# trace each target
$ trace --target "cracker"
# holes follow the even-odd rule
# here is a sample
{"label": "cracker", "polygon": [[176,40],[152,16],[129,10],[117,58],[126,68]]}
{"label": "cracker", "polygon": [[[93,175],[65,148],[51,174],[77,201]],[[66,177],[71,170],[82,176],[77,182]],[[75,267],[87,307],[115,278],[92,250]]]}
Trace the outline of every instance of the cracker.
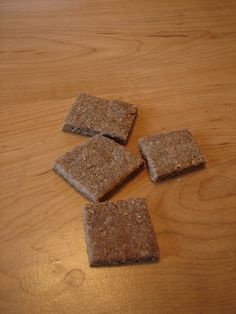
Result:
{"label": "cracker", "polygon": [[159,135],[149,136],[141,138],[138,140],[140,151],[147,163],[150,178],[154,182],[188,172],[205,166],[206,160],[188,129],[181,129],[173,131],[160,133]]}
{"label": "cracker", "polygon": [[157,244],[155,235],[145,200],[141,198],[136,198],[112,202],[108,201],[101,203],[91,203],[83,206],[83,222],[88,256],[90,266],[96,266],[146,262],[157,261],[159,258],[159,250]]}
{"label": "cracker", "polygon": [[101,135],[97,135],[81,144],[77,146],[70,151],[59,157],[54,163],[53,168],[58,174],[62,176],[77,190],[89,199],[93,201],[99,201],[103,200],[120,185],[141,169],[144,163],[141,157],[136,157],[121,145]]}
{"label": "cracker", "polygon": [[136,106],[128,103],[116,100],[108,100],[84,94],[80,94],[76,100],[64,122],[63,131],[77,133],[90,136],[94,136],[96,134],[100,134],[113,139],[121,144],[125,144],[131,131],[136,115],[137,110]]}

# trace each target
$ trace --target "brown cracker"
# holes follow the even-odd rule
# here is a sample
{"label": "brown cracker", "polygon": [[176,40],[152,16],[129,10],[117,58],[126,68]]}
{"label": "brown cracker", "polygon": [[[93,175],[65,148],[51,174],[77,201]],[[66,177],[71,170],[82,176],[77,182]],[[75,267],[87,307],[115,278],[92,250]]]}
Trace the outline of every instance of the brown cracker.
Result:
{"label": "brown cracker", "polygon": [[143,160],[139,157],[132,155],[129,151],[119,144],[101,135],[97,135],[82,144],[77,146],[70,151],[61,156],[54,162],[53,169],[62,176],[81,193],[92,201],[99,201],[103,200],[116,188],[138,171],[143,165]]}
{"label": "brown cracker", "polygon": [[153,182],[154,182],[170,177],[181,174],[185,172],[197,169],[205,166],[206,160],[202,154],[196,142],[193,138],[191,133],[186,129],[172,131],[160,133],[159,135],[149,136],[141,138],[138,140],[140,150],[143,156],[147,163],[150,177]]}
{"label": "brown cracker", "polygon": [[136,116],[137,109],[136,106],[128,103],[116,100],[108,100],[84,94],[80,94],[76,100],[64,122],[63,129],[64,131],[82,134],[90,136],[97,134],[101,134],[113,139],[122,144],[126,143]]}
{"label": "brown cracker", "polygon": [[83,220],[85,236],[89,261],[90,266],[97,266],[117,264],[132,263],[154,261],[159,260],[159,250],[157,244],[155,235],[148,211],[145,200],[141,198],[130,199],[113,202],[94,203],[83,205]]}

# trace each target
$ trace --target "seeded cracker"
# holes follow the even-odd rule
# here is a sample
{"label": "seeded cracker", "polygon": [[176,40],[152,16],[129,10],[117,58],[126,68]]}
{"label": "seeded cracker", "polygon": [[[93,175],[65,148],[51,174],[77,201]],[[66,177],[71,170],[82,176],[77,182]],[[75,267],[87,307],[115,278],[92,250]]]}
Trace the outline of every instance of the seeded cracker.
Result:
{"label": "seeded cracker", "polygon": [[81,193],[89,199],[95,202],[103,200],[116,188],[141,169],[143,165],[143,160],[139,157],[133,155],[121,145],[101,135],[97,135],[82,144],[77,146],[70,151],[59,157],[54,163],[53,168],[58,174],[62,176]]}
{"label": "seeded cracker", "polygon": [[150,178],[154,182],[158,181],[190,171],[204,167],[206,163],[206,159],[201,152],[196,142],[193,138],[190,132],[186,129],[176,130],[177,131],[164,132],[157,135],[140,138],[138,142],[140,150],[147,163]]}
{"label": "seeded cracker", "polygon": [[96,134],[101,134],[113,139],[121,144],[125,144],[131,131],[136,115],[137,110],[136,106],[125,102],[114,100],[107,100],[84,94],[80,94],[76,100],[64,122],[63,129],[64,131],[82,134],[90,136],[94,136]]}
{"label": "seeded cracker", "polygon": [[90,266],[96,266],[120,264],[156,261],[159,259],[159,252],[155,235],[148,211],[145,200],[141,198],[130,199],[113,202],[94,203],[83,205],[83,220],[85,236],[89,261]]}

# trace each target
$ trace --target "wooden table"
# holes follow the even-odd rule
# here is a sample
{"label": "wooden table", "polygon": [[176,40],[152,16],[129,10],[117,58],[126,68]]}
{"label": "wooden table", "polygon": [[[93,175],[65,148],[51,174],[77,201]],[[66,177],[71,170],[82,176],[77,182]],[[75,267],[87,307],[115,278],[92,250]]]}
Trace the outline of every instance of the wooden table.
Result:
{"label": "wooden table", "polygon": [[[2,0],[0,5],[1,13],[1,178],[0,281],[0,312],[8,314],[62,313],[95,314],[137,313],[150,314],[203,314],[207,313],[231,314],[236,313],[236,262],[235,161],[236,125],[235,121],[236,85],[236,1],[152,0],[74,0],[70,1],[42,0]],[[57,156],[74,145],[85,141],[86,137],[61,132],[61,127],[64,117],[80,91],[107,98],[125,100],[138,105],[138,117],[127,148],[137,154],[137,139],[142,136],[176,128],[189,128],[199,143],[208,160],[206,169],[158,184],[152,184],[145,170],[126,184],[111,199],[118,199],[140,196],[146,198],[160,247],[161,255],[160,263],[118,267],[89,268],[81,220],[81,205],[87,201],[51,170],[51,164]]]}

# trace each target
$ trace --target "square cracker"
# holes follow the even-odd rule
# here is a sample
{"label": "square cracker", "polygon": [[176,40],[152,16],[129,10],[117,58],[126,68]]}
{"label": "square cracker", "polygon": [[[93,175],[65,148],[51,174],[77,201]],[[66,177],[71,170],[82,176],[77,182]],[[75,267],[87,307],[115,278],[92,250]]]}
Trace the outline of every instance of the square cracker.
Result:
{"label": "square cracker", "polygon": [[101,135],[97,135],[81,144],[77,146],[70,151],[57,158],[53,165],[53,169],[62,176],[73,186],[80,192],[89,199],[93,201],[99,201],[103,200],[117,187],[123,183],[140,169],[141,169],[144,163],[141,157],[134,156],[125,148],[121,145]]}
{"label": "square cracker", "polygon": [[100,134],[113,139],[121,144],[125,144],[131,131],[136,115],[137,110],[136,106],[128,103],[116,100],[108,100],[84,94],[80,94],[76,100],[64,122],[63,129],[64,131],[82,134],[90,136],[94,136],[96,134]]}
{"label": "square cracker", "polygon": [[182,129],[173,131],[160,133],[159,135],[149,136],[141,138],[138,141],[140,150],[147,163],[150,178],[154,182],[170,177],[184,173],[188,171],[194,170],[205,166],[206,161],[191,133],[186,129]]}
{"label": "square cracker", "polygon": [[83,222],[88,256],[90,266],[96,266],[131,263],[155,261],[159,260],[159,251],[156,240],[155,234],[148,211],[145,200],[141,198],[129,199],[112,202],[94,203],[83,205]]}

